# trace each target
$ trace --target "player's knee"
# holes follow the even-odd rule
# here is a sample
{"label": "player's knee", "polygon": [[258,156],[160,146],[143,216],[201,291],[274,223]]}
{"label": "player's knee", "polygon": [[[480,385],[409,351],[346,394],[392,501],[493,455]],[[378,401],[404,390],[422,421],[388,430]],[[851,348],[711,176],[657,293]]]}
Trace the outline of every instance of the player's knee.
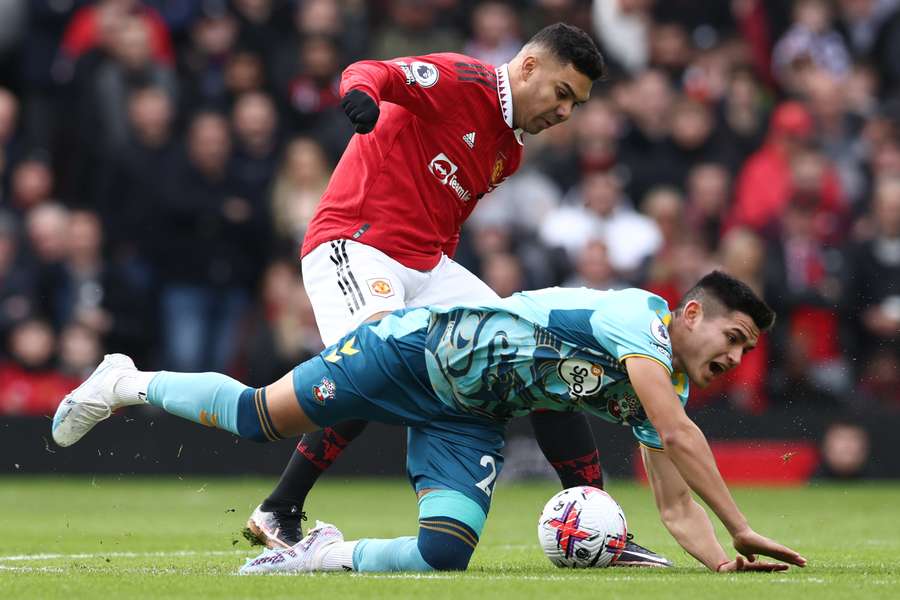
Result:
{"label": "player's knee", "polygon": [[419,531],[417,546],[423,560],[435,570],[465,570],[477,545],[486,517],[485,510],[476,502],[458,491],[438,489],[428,493],[419,500]]}
{"label": "player's knee", "polygon": [[424,561],[435,570],[466,570],[478,541],[478,537],[471,528],[461,522],[449,517],[432,517],[434,518],[421,519],[417,543],[418,549]]}

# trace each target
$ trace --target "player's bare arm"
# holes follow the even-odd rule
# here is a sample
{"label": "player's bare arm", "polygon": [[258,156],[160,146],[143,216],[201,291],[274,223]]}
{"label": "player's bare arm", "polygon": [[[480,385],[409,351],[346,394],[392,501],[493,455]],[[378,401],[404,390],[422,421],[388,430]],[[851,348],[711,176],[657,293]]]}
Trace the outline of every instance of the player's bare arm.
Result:
{"label": "player's bare arm", "polygon": [[779,571],[788,569],[787,564],[759,561],[750,562],[737,557],[733,560],[729,558],[716,537],[713,525],[706,512],[694,499],[690,488],[665,452],[641,446],[642,459],[648,475],[648,479],[662,521],[670,533],[686,551],[711,570],[719,572],[748,571]]}
{"label": "player's bare arm", "polygon": [[669,373],[657,362],[649,358],[631,357],[626,360],[626,367],[633,386],[649,419],[659,433],[665,453],[689,487],[700,496],[719,518],[732,537],[736,549],[753,561],[756,554],[762,554],[792,564],[804,567],[806,560],[796,552],[754,532],[734,501],[716,466],[714,458],[704,435],[685,413],[674,392]]}

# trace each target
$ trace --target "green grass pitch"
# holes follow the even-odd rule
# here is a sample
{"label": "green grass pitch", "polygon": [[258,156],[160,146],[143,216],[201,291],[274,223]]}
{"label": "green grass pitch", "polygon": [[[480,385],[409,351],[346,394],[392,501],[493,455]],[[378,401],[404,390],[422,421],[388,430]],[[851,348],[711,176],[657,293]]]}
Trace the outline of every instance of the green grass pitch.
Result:
{"label": "green grass pitch", "polygon": [[[256,554],[238,534],[248,513],[273,483],[262,479],[99,477],[61,478],[0,477],[0,598],[277,598],[471,598],[651,598],[726,599],[741,598],[899,598],[900,590],[900,484],[873,484],[782,489],[737,488],[735,496],[756,529],[795,547],[810,560],[810,567],[776,574],[713,575],[680,550],[659,523],[647,488],[615,480],[607,487],[622,505],[638,541],[673,558],[678,567],[671,570],[603,569],[576,571],[555,569],[542,555],[536,543],[536,521],[540,507],[557,490],[552,483],[499,483],[489,522],[467,573],[407,574],[321,574],[290,576],[239,577],[234,574],[245,558]],[[415,534],[415,503],[404,480],[343,480],[326,478],[315,490],[307,506],[311,517],[331,521],[343,530],[348,539]]]}

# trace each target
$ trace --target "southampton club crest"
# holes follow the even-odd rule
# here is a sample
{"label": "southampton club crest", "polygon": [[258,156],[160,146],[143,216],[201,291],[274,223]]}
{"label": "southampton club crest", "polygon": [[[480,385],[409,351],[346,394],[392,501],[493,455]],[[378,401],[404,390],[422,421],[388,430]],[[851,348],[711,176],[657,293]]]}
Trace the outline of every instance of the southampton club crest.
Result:
{"label": "southampton club crest", "polygon": [[312,391],[313,397],[318,404],[323,405],[329,400],[332,400],[335,396],[335,385],[333,381],[326,377],[323,377],[319,385],[313,386]]}

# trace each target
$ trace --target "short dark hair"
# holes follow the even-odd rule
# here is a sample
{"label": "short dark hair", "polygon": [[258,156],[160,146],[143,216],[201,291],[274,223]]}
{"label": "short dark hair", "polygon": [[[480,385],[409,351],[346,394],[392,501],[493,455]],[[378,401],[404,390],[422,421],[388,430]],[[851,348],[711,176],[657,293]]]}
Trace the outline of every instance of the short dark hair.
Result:
{"label": "short dark hair", "polygon": [[603,58],[592,38],[580,28],[559,22],[545,27],[538,32],[529,40],[527,44],[538,44],[548,49],[560,59],[563,64],[571,63],[575,69],[588,77],[593,81],[604,78],[606,74],[606,66]]}
{"label": "short dark hair", "polygon": [[682,309],[691,300],[703,301],[711,299],[717,302],[730,311],[738,311],[749,315],[761,332],[771,328],[775,320],[775,312],[744,282],[721,271],[716,270],[708,274],[698,281],[682,298],[678,306],[678,310]]}

